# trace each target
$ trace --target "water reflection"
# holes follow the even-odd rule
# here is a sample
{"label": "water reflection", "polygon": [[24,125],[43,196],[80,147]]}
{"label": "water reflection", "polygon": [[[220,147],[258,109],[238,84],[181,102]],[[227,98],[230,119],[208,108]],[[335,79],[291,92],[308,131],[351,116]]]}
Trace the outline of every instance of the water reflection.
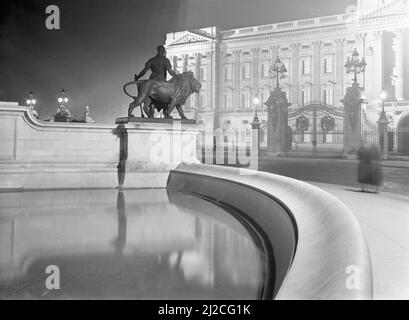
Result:
{"label": "water reflection", "polygon": [[124,195],[122,191],[118,191],[117,200],[117,209],[118,213],[117,228],[117,237],[113,240],[113,244],[115,248],[118,255],[122,255],[124,247],[125,247],[126,240],[127,224],[127,219],[125,211],[125,200]]}
{"label": "water reflection", "polygon": [[[68,299],[87,298],[162,299],[254,299],[260,297],[264,274],[264,257],[245,228],[222,209],[201,199],[173,192],[167,194],[166,190],[87,190],[83,191],[61,191],[0,194],[0,298]],[[45,267],[52,264],[59,266],[61,273],[61,290],[50,291],[45,288]]]}

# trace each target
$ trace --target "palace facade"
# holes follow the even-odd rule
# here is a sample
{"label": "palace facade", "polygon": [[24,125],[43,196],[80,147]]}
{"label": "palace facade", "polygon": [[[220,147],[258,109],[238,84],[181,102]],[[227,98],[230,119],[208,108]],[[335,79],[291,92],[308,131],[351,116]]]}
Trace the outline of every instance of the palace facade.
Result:
{"label": "palace facade", "polygon": [[280,80],[280,87],[286,93],[291,106],[289,112],[314,103],[327,106],[341,111],[343,107],[340,101],[353,80],[353,75],[346,73],[344,65],[355,48],[367,64],[365,72],[358,75],[358,81],[364,89],[365,103],[363,108],[366,112],[369,120],[375,124],[378,119],[381,106],[379,96],[382,91],[387,91],[386,110],[390,119],[390,126],[397,127],[409,113],[409,3],[405,0],[358,0],[356,6],[350,6],[342,14],[226,30],[213,27],[169,33],[166,40],[167,55],[176,71],[180,72],[191,70],[202,83],[202,92],[191,96],[185,107],[188,116],[195,118],[209,130],[220,129],[249,129],[254,113],[254,97],[258,97],[262,102],[258,109],[259,117],[265,127],[267,114],[264,103],[276,84],[268,72],[278,56],[285,65],[288,71]]}

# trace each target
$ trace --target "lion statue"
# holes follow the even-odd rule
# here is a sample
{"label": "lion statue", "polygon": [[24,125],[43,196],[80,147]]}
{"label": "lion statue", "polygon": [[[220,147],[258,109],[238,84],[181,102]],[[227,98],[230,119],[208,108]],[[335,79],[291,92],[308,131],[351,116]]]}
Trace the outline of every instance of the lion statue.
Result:
{"label": "lion statue", "polygon": [[[135,100],[129,105],[128,112],[128,117],[133,117],[132,112],[135,107],[140,106],[141,108],[141,117],[145,117],[144,113],[150,118],[154,118],[154,111],[155,107],[159,111],[163,109],[164,118],[172,118],[171,114],[175,106],[182,120],[183,119],[187,119],[183,111],[182,107],[185,103],[188,97],[194,92],[199,93],[201,88],[201,84],[194,76],[193,72],[188,71],[176,75],[168,82],[153,80],[141,80],[129,82],[124,85],[123,89],[126,94]],[[138,95],[136,96],[131,95],[126,89],[126,87],[133,84],[137,84]]]}

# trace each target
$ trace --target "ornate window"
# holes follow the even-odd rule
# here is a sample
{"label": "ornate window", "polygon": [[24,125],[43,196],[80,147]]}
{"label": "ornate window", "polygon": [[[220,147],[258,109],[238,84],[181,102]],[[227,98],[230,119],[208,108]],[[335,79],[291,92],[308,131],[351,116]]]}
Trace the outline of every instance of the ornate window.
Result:
{"label": "ornate window", "polygon": [[248,62],[242,64],[242,79],[250,79],[250,63]]}
{"label": "ornate window", "polygon": [[262,78],[268,78],[269,76],[269,68],[270,64],[269,61],[263,61],[261,65],[261,74]]}
{"label": "ornate window", "polygon": [[308,57],[303,57],[301,60],[301,71],[303,75],[311,75],[311,58],[310,56]]}
{"label": "ornate window", "polygon": [[232,64],[226,64],[224,68],[224,79],[227,80],[232,80]]}
{"label": "ornate window", "polygon": [[303,106],[311,103],[311,87],[309,86],[303,89],[301,93],[301,102]]}
{"label": "ornate window", "polygon": [[328,84],[328,86],[323,88],[323,100],[325,104],[330,106],[334,105],[334,89],[332,84]]}
{"label": "ornate window", "polygon": [[232,107],[232,93],[230,92],[225,92],[224,95],[224,108],[227,109],[231,109]]}
{"label": "ornate window", "polygon": [[250,106],[250,93],[247,89],[243,91],[241,95],[241,103],[240,107],[244,109],[249,108]]}
{"label": "ornate window", "polygon": [[334,67],[334,62],[333,55],[325,55],[324,58],[324,73],[333,73]]}
{"label": "ornate window", "polygon": [[179,58],[178,58],[176,62],[176,66],[178,69],[182,69],[183,67],[183,59]]}

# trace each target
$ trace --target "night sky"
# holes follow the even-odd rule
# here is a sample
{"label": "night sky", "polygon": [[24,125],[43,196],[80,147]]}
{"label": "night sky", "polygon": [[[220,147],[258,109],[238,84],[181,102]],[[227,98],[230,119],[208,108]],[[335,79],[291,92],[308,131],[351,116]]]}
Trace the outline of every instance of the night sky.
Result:
{"label": "night sky", "polygon": [[[92,116],[96,121],[112,123],[115,117],[126,115],[127,106],[131,100],[122,93],[122,84],[133,79],[133,75],[141,70],[146,60],[155,54],[156,46],[164,43],[167,32],[211,26],[217,26],[223,29],[256,25],[343,13],[348,5],[355,4],[355,0],[98,0],[0,0],[0,101],[17,101],[23,105],[29,91],[33,91],[39,103],[40,118],[45,119],[55,112],[57,107],[56,98],[63,87],[71,100],[68,106],[76,118],[83,113],[86,105],[90,106]],[[47,30],[45,26],[45,8],[51,4],[59,6],[61,13],[61,30]]]}

